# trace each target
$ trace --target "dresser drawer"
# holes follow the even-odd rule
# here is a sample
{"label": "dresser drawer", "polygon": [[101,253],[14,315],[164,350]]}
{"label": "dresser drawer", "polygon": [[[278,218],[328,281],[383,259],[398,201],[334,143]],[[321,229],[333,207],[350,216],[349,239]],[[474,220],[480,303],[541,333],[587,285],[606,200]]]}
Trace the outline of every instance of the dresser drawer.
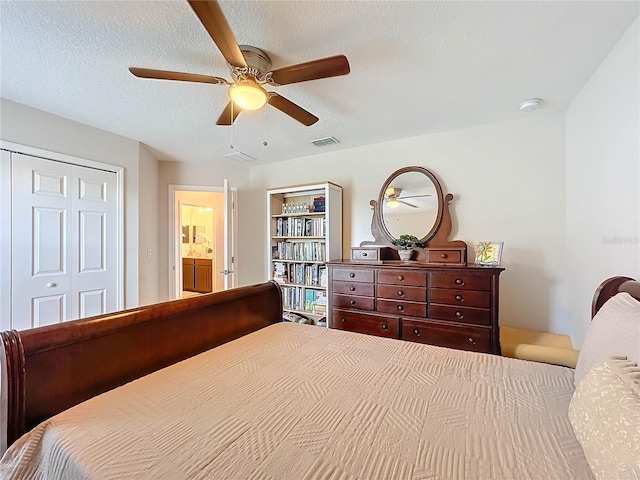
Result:
{"label": "dresser drawer", "polygon": [[462,250],[448,250],[428,249],[427,253],[428,263],[437,264],[462,264]]}
{"label": "dresser drawer", "polygon": [[332,290],[334,294],[349,294],[359,296],[374,297],[374,283],[368,283],[344,282],[334,281],[332,285]]}
{"label": "dresser drawer", "polygon": [[445,347],[480,352],[491,352],[490,331],[487,329],[476,328],[467,326],[450,326],[427,322],[402,319],[402,339],[408,341],[430,344]]}
{"label": "dresser drawer", "polygon": [[378,283],[382,284],[418,286],[425,287],[427,286],[427,274],[424,272],[416,272],[400,270],[378,270]]}
{"label": "dresser drawer", "polygon": [[469,290],[490,291],[491,289],[491,278],[487,276],[474,276],[462,274],[448,274],[430,273],[430,286],[433,288],[445,288]]}
{"label": "dresser drawer", "polygon": [[399,338],[399,321],[396,317],[391,319],[379,316],[362,314],[340,310],[334,310],[333,315],[333,328],[361,333],[393,338]]}
{"label": "dresser drawer", "polygon": [[460,323],[467,323],[481,325],[491,325],[491,315],[490,310],[485,309],[453,306],[439,305],[429,304],[429,317],[435,319],[443,320]]}
{"label": "dresser drawer", "polygon": [[338,268],[332,271],[332,280],[372,283],[374,282],[374,270],[368,269],[344,269]]}
{"label": "dresser drawer", "polygon": [[401,316],[404,315],[420,317],[426,317],[427,309],[426,303],[409,302],[396,300],[378,299],[376,311],[385,313],[389,313]]}
{"label": "dresser drawer", "polygon": [[361,248],[351,248],[351,260],[369,260],[376,261],[380,260],[380,252],[379,248],[365,248],[359,247]]}
{"label": "dresser drawer", "polygon": [[391,299],[412,301],[423,302],[427,302],[427,289],[422,287],[399,286],[389,285],[377,285],[376,289],[377,295],[376,293],[377,298]]}
{"label": "dresser drawer", "polygon": [[350,295],[333,295],[333,306],[336,307],[349,308],[370,311],[374,310],[374,297],[361,297]]}
{"label": "dresser drawer", "polygon": [[491,296],[490,292],[452,289],[446,289],[432,288],[430,291],[430,303],[479,307],[490,308],[491,304]]}

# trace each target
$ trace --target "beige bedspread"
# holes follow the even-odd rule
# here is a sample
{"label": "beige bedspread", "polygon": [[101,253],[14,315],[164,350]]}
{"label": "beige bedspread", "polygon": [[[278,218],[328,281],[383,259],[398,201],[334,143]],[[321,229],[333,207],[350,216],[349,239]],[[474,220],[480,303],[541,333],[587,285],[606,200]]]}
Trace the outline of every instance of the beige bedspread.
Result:
{"label": "beige bedspread", "polygon": [[269,327],[96,397],[48,420],[16,442],[1,460],[0,478],[184,479],[325,480],[362,479],[584,479],[593,478],[566,415],[573,390],[573,371],[566,368],[489,355],[472,353],[284,322]]}

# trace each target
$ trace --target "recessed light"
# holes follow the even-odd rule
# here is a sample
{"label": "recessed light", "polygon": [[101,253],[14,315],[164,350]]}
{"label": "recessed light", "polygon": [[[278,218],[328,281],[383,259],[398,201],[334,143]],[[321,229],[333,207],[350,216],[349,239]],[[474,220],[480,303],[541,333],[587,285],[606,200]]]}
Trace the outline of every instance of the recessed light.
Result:
{"label": "recessed light", "polygon": [[536,109],[541,105],[542,101],[541,99],[537,98],[532,98],[524,101],[520,103],[519,108],[522,111],[531,111]]}

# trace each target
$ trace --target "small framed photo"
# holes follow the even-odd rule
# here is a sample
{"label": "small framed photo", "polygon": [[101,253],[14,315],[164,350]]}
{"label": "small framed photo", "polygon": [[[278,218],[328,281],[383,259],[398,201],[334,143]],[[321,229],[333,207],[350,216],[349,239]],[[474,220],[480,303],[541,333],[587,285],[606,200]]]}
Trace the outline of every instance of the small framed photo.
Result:
{"label": "small framed photo", "polygon": [[474,263],[477,265],[494,266],[500,265],[503,247],[503,242],[480,242],[475,245],[475,259]]}

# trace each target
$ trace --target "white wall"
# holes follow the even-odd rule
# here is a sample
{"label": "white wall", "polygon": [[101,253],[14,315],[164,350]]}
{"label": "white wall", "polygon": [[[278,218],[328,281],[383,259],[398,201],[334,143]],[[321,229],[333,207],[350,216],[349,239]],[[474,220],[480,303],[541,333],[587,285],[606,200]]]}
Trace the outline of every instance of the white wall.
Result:
{"label": "white wall", "polygon": [[[139,246],[140,194],[146,190],[145,183],[141,184],[139,161],[140,149],[137,141],[120,136],[41,111],[4,99],[0,99],[0,139],[11,142],[55,152],[124,167],[125,199],[125,302],[126,308],[138,306],[139,300]],[[145,170],[147,175],[155,169],[154,162],[150,157],[145,157]],[[144,215],[155,215],[154,211],[147,204]],[[154,284],[148,288],[156,288]]]}
{"label": "white wall", "polygon": [[[265,189],[292,184],[331,181],[344,187],[343,249],[347,256],[350,248],[370,238],[371,211],[369,201],[376,198],[383,183],[394,170],[411,165],[423,166],[435,173],[441,182],[444,191],[455,195],[451,210],[454,224],[451,239],[465,240],[469,246],[470,260],[473,260],[473,244],[480,241],[505,241],[503,265],[506,269],[501,278],[500,321],[504,325],[566,333],[570,333],[567,290],[563,275],[565,266],[564,115],[541,110],[524,114],[522,120],[416,137],[256,167],[251,168],[251,196],[253,223],[261,229],[265,228]],[[247,282],[266,279],[265,264],[266,247],[243,252],[243,259],[256,266]]]}
{"label": "white wall", "polygon": [[158,162],[143,145],[139,145],[139,175],[140,179],[139,202],[139,221],[138,226],[139,242],[138,247],[139,269],[139,305],[147,305],[159,302],[158,289],[158,262],[160,253],[158,247],[158,216],[157,212],[158,190]]}
{"label": "white wall", "polygon": [[579,348],[590,321],[590,300],[594,290],[601,281],[609,276],[622,275],[640,278],[640,77],[639,69],[640,49],[640,18],[630,28],[572,102],[566,113],[566,182],[568,266],[566,282],[569,287],[570,308],[574,342]]}

